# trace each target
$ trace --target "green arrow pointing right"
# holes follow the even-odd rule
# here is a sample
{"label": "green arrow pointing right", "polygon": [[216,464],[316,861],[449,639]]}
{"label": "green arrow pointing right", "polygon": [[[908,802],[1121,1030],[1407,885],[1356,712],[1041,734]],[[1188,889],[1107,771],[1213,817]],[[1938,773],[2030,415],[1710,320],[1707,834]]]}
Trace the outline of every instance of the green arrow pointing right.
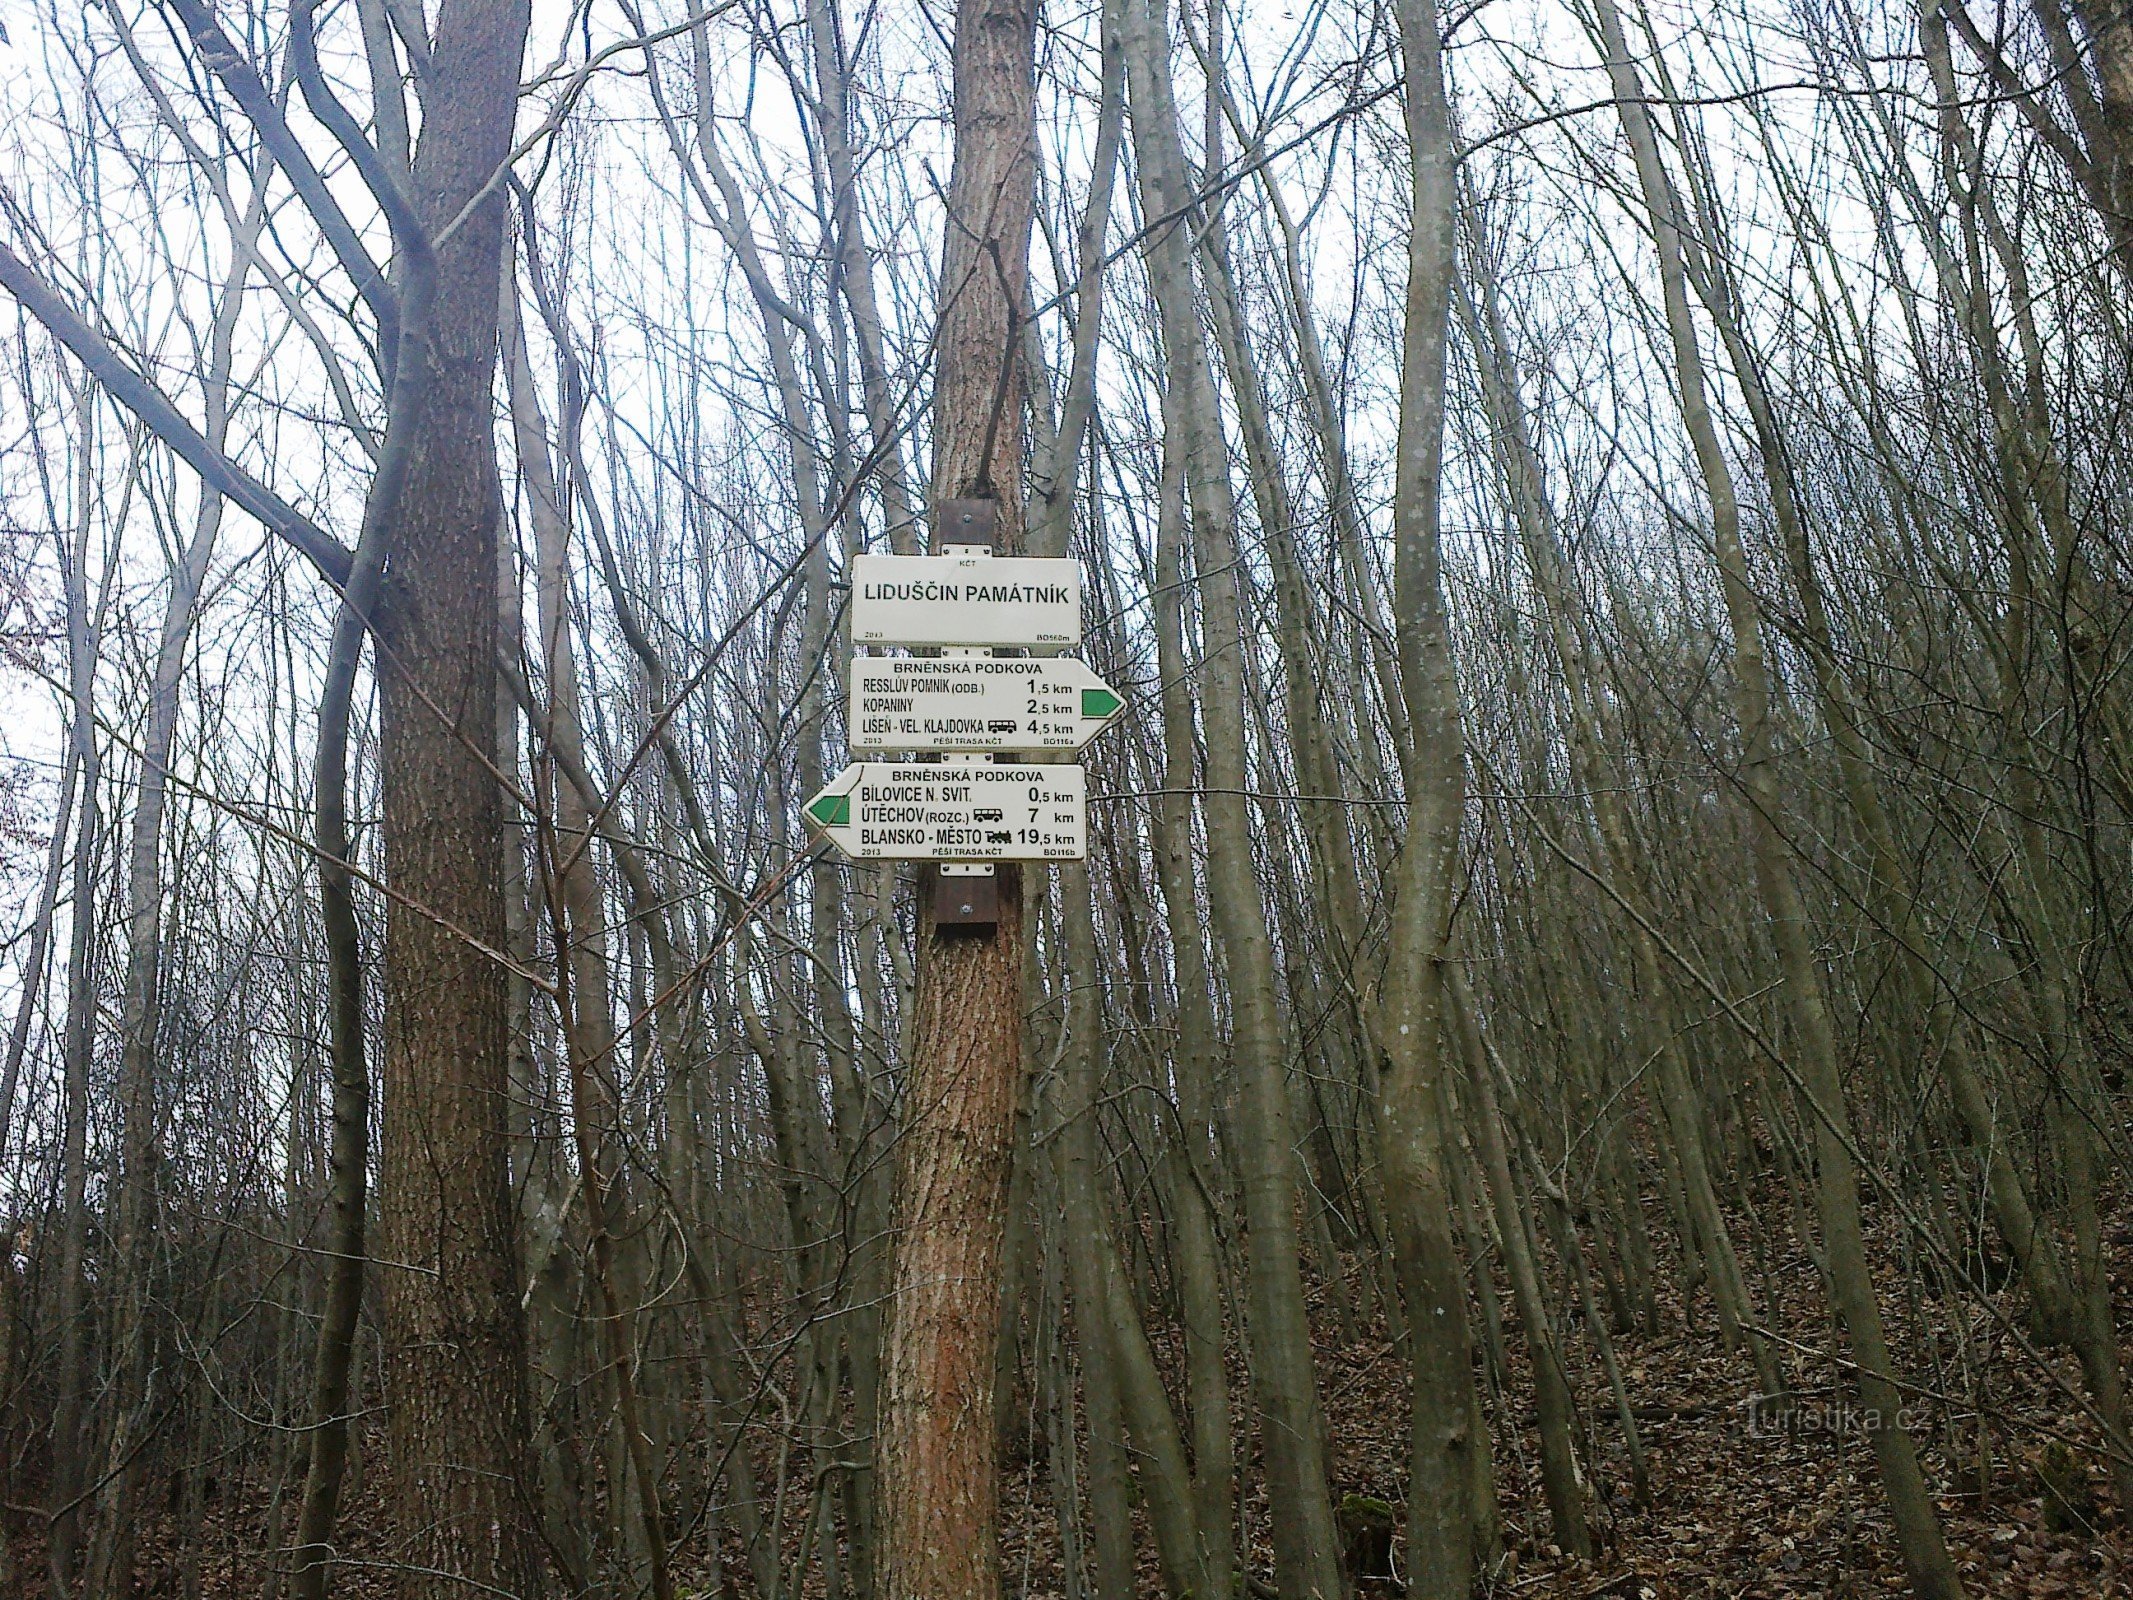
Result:
{"label": "green arrow pointing right", "polygon": [[1123,706],[1122,698],[1108,688],[1084,688],[1080,695],[1080,716],[1085,719],[1099,720],[1109,718]]}

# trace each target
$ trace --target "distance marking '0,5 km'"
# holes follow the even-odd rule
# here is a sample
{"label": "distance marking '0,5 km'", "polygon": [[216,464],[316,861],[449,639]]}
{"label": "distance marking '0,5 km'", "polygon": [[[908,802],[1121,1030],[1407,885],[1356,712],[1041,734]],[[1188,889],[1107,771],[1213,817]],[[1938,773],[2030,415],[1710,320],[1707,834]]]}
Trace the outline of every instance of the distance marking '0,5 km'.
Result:
{"label": "distance marking '0,5 km'", "polygon": [[929,765],[865,762],[850,765],[804,806],[805,816],[847,856],[863,860],[893,859],[931,861],[1074,860],[1087,856],[1085,768],[1063,765],[951,764]]}

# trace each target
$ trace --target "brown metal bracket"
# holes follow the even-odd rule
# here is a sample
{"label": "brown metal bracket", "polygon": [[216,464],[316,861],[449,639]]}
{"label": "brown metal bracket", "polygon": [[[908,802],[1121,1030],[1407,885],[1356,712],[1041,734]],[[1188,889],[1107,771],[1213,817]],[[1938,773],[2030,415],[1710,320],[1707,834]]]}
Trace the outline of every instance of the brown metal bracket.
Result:
{"label": "brown metal bracket", "polygon": [[973,929],[995,925],[999,919],[999,875],[997,869],[988,867],[982,875],[949,875],[937,870],[932,874],[933,918],[936,927]]}
{"label": "brown metal bracket", "polygon": [[[961,864],[948,863],[930,873],[934,925],[938,928],[979,930],[995,926],[999,919],[999,872],[991,866],[954,869]],[[938,503],[933,545],[939,554],[999,553],[998,501],[990,498],[947,499]]]}
{"label": "brown metal bracket", "polygon": [[966,498],[940,501],[933,545],[937,552],[948,553],[952,547],[983,547],[998,555],[998,502],[991,499]]}

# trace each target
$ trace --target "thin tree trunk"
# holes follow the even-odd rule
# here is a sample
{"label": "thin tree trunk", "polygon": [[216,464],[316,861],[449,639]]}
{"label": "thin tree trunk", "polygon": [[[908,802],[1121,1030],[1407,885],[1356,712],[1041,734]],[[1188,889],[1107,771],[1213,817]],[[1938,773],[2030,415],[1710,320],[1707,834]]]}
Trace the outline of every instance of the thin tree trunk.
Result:
{"label": "thin tree trunk", "polygon": [[[191,536],[173,568],[149,694],[149,715],[143,734],[127,869],[127,964],[122,1002],[119,1092],[123,1130],[115,1244],[117,1321],[113,1341],[116,1416],[111,1455],[118,1468],[105,1497],[98,1537],[104,1548],[91,1565],[104,1592],[121,1596],[132,1590],[140,1452],[135,1447],[153,1360],[147,1321],[149,1250],[155,1229],[157,1090],[156,1074],[162,946],[164,816],[169,788],[168,766],[178,718],[180,684],[201,590],[222,523],[225,498],[203,481]],[[218,452],[226,443],[234,337],[256,242],[265,220],[264,185],[256,190],[216,304],[203,383],[206,398],[204,436]]]}
{"label": "thin tree trunk", "polygon": [[[1086,866],[1073,862],[1061,874],[1061,911],[1066,947],[1066,1002],[1055,1154],[1064,1209],[1066,1255],[1072,1289],[1088,1442],[1089,1505],[1096,1600],[1132,1600],[1134,1589],[1134,1541],[1128,1494],[1129,1478],[1115,1346],[1119,1339],[1142,1336],[1138,1318],[1124,1318],[1108,1302],[1104,1271],[1095,1254],[1111,1247],[1097,1187],[1095,1126],[1103,1009],[1098,972],[1098,952]],[[1161,1472],[1163,1463],[1151,1455],[1146,1471]]]}
{"label": "thin tree trunk", "polygon": [[48,1533],[48,1572],[54,1596],[71,1595],[83,1520],[80,1499],[89,1452],[81,1447],[86,1419],[90,1335],[86,1277],[87,1215],[87,1127],[95,1016],[95,887],[102,842],[100,753],[96,742],[94,692],[99,639],[88,586],[88,546],[93,520],[92,384],[84,376],[76,399],[82,429],[75,526],[62,558],[70,697],[70,740],[80,783],[72,875],[67,1003],[64,1027],[57,1328],[59,1345],[52,1418],[51,1520]]}
{"label": "thin tree trunk", "polygon": [[[1493,274],[1477,262],[1473,291],[1459,290],[1456,300],[1475,348],[1497,448],[1529,567],[1544,604],[1570,710],[1573,765],[1590,799],[1592,816],[1612,879],[1625,885],[1633,880],[1638,859],[1621,806],[1619,781],[1606,754],[1593,701],[1586,630],[1546,497],[1540,464],[1508,366],[1508,354]],[[1649,1004],[1639,1012],[1647,1021],[1633,1036],[1655,1063],[1660,1105],[1678,1172],[1687,1222],[1681,1245],[1694,1253],[1708,1277],[1723,1340],[1730,1350],[1747,1340],[1766,1392],[1777,1392],[1782,1380],[1769,1340],[1745,1331],[1757,1317],[1710,1174],[1709,1159],[1677,1036]],[[1640,990],[1655,1001],[1666,992],[1662,963],[1648,933],[1634,925],[1628,931]],[[1486,258],[1485,242],[1473,254]]]}
{"label": "thin tree trunk", "polygon": [[80,770],[80,747],[70,732],[62,758],[60,776],[51,814],[54,821],[21,977],[19,1000],[10,1030],[4,1066],[0,1066],[0,1152],[6,1149],[22,1065],[40,1007],[51,938],[62,884],[66,881],[68,842],[72,832]]}
{"label": "thin tree trunk", "polygon": [[1444,978],[1464,795],[1462,731],[1443,589],[1439,508],[1456,177],[1434,0],[1398,0],[1411,181],[1400,401],[1394,472],[1395,613],[1404,619],[1399,638],[1400,681],[1409,737],[1401,752],[1406,780],[1406,831],[1395,861],[1385,970],[1373,1019],[1380,1054],[1380,1149],[1398,1280],[1410,1331],[1408,1571],[1410,1595],[1464,1600],[1477,1566],[1477,1455],[1486,1458],[1487,1440],[1475,1427],[1464,1276],[1454,1244],[1443,1110],[1449,1046]]}
{"label": "thin tree trunk", "polygon": [[1870,1436],[1906,1568],[1919,1595],[1937,1600],[1965,1592],[1946,1548],[1910,1435],[1900,1424],[1901,1396],[1895,1384],[1864,1240],[1843,1082],[1806,916],[1780,831],[1781,799],[1772,762],[1772,704],[1759,607],[1748,574],[1731,471],[1711,413],[1683,263],[1680,207],[1661,161],[1641,78],[1630,57],[1615,0],[1592,0],[1622,125],[1631,147],[1656,243],[1681,408],[1712,510],[1712,530],[1733,649],[1735,715],[1741,746],[1739,781],[1749,809],[1757,885],[1784,976],[1783,994],[1800,1057],[1801,1076],[1814,1105],[1818,1216],[1834,1307],[1853,1348],[1862,1403],[1877,1423]]}
{"label": "thin tree trunk", "polygon": [[1216,1040],[1212,965],[1200,905],[1192,845],[1196,747],[1190,677],[1185,666],[1184,438],[1165,429],[1157,516],[1154,613],[1162,729],[1161,792],[1151,813],[1151,839],[1170,950],[1178,1042],[1173,1061],[1180,1126],[1177,1256],[1201,1542],[1216,1577],[1235,1572],[1235,1474],[1217,1237],[1218,1152],[1212,1134]]}
{"label": "thin tree trunk", "polygon": [[1574,1556],[1589,1557],[1593,1543],[1586,1510],[1587,1488],[1574,1437],[1576,1406],[1546,1304],[1510,1162],[1507,1142],[1477,1019],[1463,985],[1454,978],[1449,1011],[1465,1059],[1472,1098],[1470,1125],[1475,1132],[1518,1315],[1533,1371],[1542,1456],[1543,1485],[1557,1545]]}
{"label": "thin tree trunk", "polygon": [[516,448],[535,537],[535,567],[541,655],[549,698],[537,731],[558,760],[546,762],[541,792],[548,809],[541,853],[551,920],[564,974],[558,996],[570,1066],[572,1120],[596,1286],[602,1305],[600,1336],[617,1403],[634,1493],[633,1534],[643,1553],[654,1600],[667,1600],[671,1591],[657,1471],[641,1420],[636,1371],[636,1323],[616,1282],[611,1165],[620,1117],[618,1038],[613,1022],[605,899],[595,868],[591,804],[568,777],[554,781],[558,762],[574,774],[587,770],[569,602],[569,529],[515,308],[515,291],[507,290],[503,305],[504,358]]}
{"label": "thin tree trunk", "polygon": [[1339,1596],[1345,1590],[1326,1474],[1323,1431],[1299,1260],[1294,1151],[1273,960],[1263,898],[1253,874],[1242,651],[1245,647],[1238,578],[1234,496],[1212,374],[1195,303],[1187,214],[1188,190],[1169,71],[1167,11],[1160,0],[1136,0],[1127,47],[1129,92],[1143,215],[1170,220],[1148,233],[1143,249],[1159,314],[1166,367],[1164,432],[1181,440],[1206,648],[1200,667],[1200,706],[1206,737],[1207,892],[1228,967],[1232,1055],[1239,1077],[1239,1168],[1249,1239],[1248,1295],[1254,1378],[1272,1516],[1277,1586],[1284,1600]]}

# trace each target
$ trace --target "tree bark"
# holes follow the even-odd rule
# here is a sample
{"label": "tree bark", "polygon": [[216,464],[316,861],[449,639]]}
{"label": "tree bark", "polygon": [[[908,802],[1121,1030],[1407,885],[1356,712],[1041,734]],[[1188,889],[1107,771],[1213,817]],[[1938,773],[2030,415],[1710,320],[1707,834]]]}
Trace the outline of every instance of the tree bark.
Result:
{"label": "tree bark", "polygon": [[75,524],[62,557],[73,764],[79,774],[79,814],[74,845],[63,1055],[59,1268],[57,1303],[58,1357],[52,1415],[51,1519],[48,1537],[48,1570],[54,1595],[71,1595],[83,1519],[79,1499],[89,1452],[81,1448],[89,1379],[90,1330],[87,1324],[87,1129],[95,1015],[95,886],[103,832],[99,797],[100,755],[96,740],[94,694],[99,629],[91,604],[87,568],[93,516],[92,380],[82,377],[75,401],[82,432]]}
{"label": "tree bark", "polygon": [[1464,790],[1463,740],[1443,587],[1439,518],[1448,311],[1453,269],[1455,167],[1434,0],[1399,0],[1398,10],[1411,178],[1407,279],[1394,492],[1395,614],[1401,617],[1399,677],[1409,734],[1405,747],[1406,830],[1395,861],[1386,966],[1374,1017],[1377,1046],[1384,1059],[1380,1085],[1380,1148],[1396,1272],[1410,1330],[1410,1469],[1407,1556],[1410,1595],[1465,1600],[1480,1557],[1477,1456],[1485,1458],[1488,1443],[1475,1424],[1464,1276],[1454,1242],[1442,1110],[1449,1073],[1445,977]]}
{"label": "tree bark", "polygon": [[[1023,897],[1019,870],[998,868],[999,921],[976,931],[935,927],[928,881],[922,882],[917,987],[906,1067],[905,1111],[897,1156],[896,1219],[877,1442],[880,1600],[993,1600],[999,1593],[994,1359],[999,1327],[1002,1227],[1022,1076]],[[954,152],[940,286],[934,414],[933,502],[981,495],[997,500],[1002,550],[1019,551],[1023,535],[1023,386],[1017,318],[1025,294],[1035,166],[1034,101],[1035,13],[1031,0],[960,0],[954,40]]]}
{"label": "tree bark", "polygon": [[[1243,659],[1245,640],[1238,578],[1235,504],[1213,375],[1196,305],[1188,217],[1190,198],[1169,69],[1167,9],[1157,0],[1137,0],[1130,14],[1127,61],[1133,136],[1145,217],[1164,220],[1142,242],[1166,360],[1163,426],[1182,459],[1206,645],[1198,687],[1206,744],[1207,893],[1214,926],[1228,963],[1232,1054],[1240,1080],[1238,1164],[1249,1232],[1248,1295],[1253,1377],[1270,1492],[1277,1587],[1285,1600],[1344,1593],[1326,1471],[1324,1442],[1300,1264],[1295,1185],[1296,1164],[1267,908],[1253,872]],[[1171,731],[1188,742],[1189,727]]]}
{"label": "tree bark", "polygon": [[1551,1325],[1518,1189],[1514,1182],[1503,1124],[1493,1089],[1479,1024],[1462,986],[1454,982],[1448,1010],[1465,1059],[1472,1102],[1468,1123],[1475,1133],[1518,1316],[1533,1371],[1542,1459],[1543,1487],[1557,1544],[1572,1555],[1590,1557],[1593,1540],[1586,1513],[1587,1484],[1575,1450],[1576,1403]]}
{"label": "tree bark", "polygon": [[446,0],[435,27],[427,114],[413,168],[413,209],[433,240],[449,224],[456,231],[436,245],[434,306],[426,337],[399,358],[428,365],[403,488],[386,511],[396,530],[378,615],[384,861],[395,894],[385,918],[384,1137],[379,1168],[389,1393],[394,1395],[392,1500],[403,1596],[458,1597],[470,1581],[524,1597],[539,1589],[526,1483],[528,1457],[514,1209],[506,1186],[510,1129],[502,891],[503,832],[495,746],[497,548],[500,512],[492,402],[503,213],[500,189],[476,199],[508,156],[528,14],[525,0]]}

